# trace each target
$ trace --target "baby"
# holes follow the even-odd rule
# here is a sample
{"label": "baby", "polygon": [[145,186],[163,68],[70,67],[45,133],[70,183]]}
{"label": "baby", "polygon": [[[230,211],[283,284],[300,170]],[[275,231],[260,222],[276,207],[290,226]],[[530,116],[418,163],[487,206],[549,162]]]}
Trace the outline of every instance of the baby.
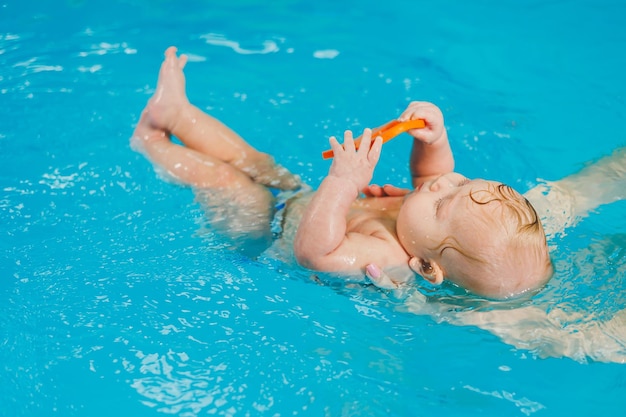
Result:
{"label": "baby", "polygon": [[[183,54],[178,58],[174,46],[166,50],[155,93],[143,113],[131,140],[133,148],[139,150],[159,169],[171,178],[194,187],[205,196],[211,212],[222,220],[224,229],[265,245],[271,242],[273,218],[276,213],[276,199],[270,189],[300,191],[279,206],[285,231],[280,239],[284,242],[293,239],[294,256],[302,266],[319,271],[342,273],[364,273],[377,285],[388,288],[404,284],[416,273],[436,285],[446,280],[479,295],[492,298],[506,298],[541,287],[550,278],[552,271],[545,235],[537,214],[529,202],[512,188],[494,181],[470,180],[453,171],[454,162],[440,110],[430,103],[412,102],[398,120],[424,119],[427,127],[407,132],[414,138],[410,161],[414,190],[410,192],[391,186],[369,186],[382,146],[381,137],[372,138],[369,128],[363,132],[361,146],[356,149],[351,131],[345,132],[343,146],[332,136],[329,141],[335,155],[328,174],[316,192],[309,192],[298,178],[276,163],[270,156],[255,149],[228,127],[191,104],[186,97],[183,69],[187,59]],[[298,224],[295,235],[287,230],[289,225]],[[172,142],[171,136],[178,138],[182,145]]]}

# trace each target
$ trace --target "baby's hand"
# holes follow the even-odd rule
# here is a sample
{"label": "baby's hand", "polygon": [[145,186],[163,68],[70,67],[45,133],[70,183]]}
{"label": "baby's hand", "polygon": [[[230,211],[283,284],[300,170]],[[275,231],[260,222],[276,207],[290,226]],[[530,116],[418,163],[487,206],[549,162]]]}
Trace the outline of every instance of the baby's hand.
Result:
{"label": "baby's hand", "polygon": [[408,131],[414,138],[426,144],[433,144],[444,135],[445,131],[443,115],[440,109],[432,103],[415,101],[410,103],[403,113],[399,116],[398,120],[405,121],[417,119],[421,119],[425,120],[426,128],[418,129],[412,129]]}
{"label": "baby's hand", "polygon": [[377,136],[372,146],[371,129],[365,129],[362,136],[358,151],[355,146],[353,136],[351,130],[344,133],[344,145],[339,144],[335,137],[331,137],[329,141],[334,154],[334,158],[329,171],[329,176],[333,176],[350,180],[357,188],[358,193],[368,185],[372,178],[374,169],[379,159],[382,146],[382,138]]}

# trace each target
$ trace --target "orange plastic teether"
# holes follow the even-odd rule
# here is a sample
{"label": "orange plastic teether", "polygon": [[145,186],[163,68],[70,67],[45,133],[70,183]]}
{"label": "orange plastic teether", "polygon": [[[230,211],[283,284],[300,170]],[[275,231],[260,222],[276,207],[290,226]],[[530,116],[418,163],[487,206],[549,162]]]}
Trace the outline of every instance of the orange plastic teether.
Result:
{"label": "orange plastic teether", "polygon": [[[400,134],[412,129],[419,129],[425,127],[425,121],[422,119],[416,119],[403,122],[396,120],[391,121],[384,125],[374,129],[372,129],[372,139],[381,136],[384,143],[392,139]],[[332,150],[325,150],[322,154],[323,159],[331,159],[334,155]],[[355,146],[358,150],[361,140],[361,136],[355,139]]]}

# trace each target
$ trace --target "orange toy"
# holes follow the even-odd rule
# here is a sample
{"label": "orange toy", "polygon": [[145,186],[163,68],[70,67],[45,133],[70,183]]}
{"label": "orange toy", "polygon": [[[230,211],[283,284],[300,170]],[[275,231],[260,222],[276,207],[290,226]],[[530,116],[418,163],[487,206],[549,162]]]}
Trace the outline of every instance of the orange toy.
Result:
{"label": "orange toy", "polygon": [[[403,122],[396,120],[391,121],[384,125],[374,129],[372,129],[372,140],[381,135],[384,143],[392,139],[400,134],[412,129],[419,129],[425,127],[425,121],[422,119],[416,119]],[[325,150],[322,154],[323,159],[331,159],[334,155],[332,150]],[[361,136],[355,139],[355,146],[358,150],[361,140]]]}

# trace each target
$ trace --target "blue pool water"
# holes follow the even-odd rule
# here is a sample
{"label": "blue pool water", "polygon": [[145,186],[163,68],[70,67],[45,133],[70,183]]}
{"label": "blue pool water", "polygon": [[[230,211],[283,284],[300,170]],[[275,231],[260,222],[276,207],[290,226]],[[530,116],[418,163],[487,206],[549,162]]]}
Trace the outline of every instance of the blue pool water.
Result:
{"label": "blue pool water", "polygon": [[[626,367],[582,357],[566,358],[540,354],[550,341],[515,347],[480,327],[451,325],[446,318],[414,313],[401,297],[368,286],[314,283],[306,272],[271,259],[251,260],[229,250],[210,236],[191,191],[161,181],[142,157],[129,149],[128,139],[154,86],[163,50],[172,43],[191,58],[186,70],[190,100],[227,123],[312,185],[318,185],[329,167],[319,156],[330,135],[378,124],[396,116],[411,99],[433,101],[443,109],[460,172],[472,177],[496,178],[525,191],[542,179],[557,179],[626,144],[626,54],[626,5],[620,1],[521,1],[517,3],[449,0],[434,2],[398,0],[349,3],[333,1],[157,1],[135,0],[83,1],[3,0],[0,4],[0,221],[2,261],[0,271],[0,416],[300,415],[327,416],[513,416],[622,415],[626,404]],[[547,311],[556,308],[583,314],[584,320],[604,320],[626,307],[626,205],[622,202],[601,208],[552,242],[558,272],[547,288],[527,305]],[[374,181],[407,184],[406,137],[387,143]]]}

